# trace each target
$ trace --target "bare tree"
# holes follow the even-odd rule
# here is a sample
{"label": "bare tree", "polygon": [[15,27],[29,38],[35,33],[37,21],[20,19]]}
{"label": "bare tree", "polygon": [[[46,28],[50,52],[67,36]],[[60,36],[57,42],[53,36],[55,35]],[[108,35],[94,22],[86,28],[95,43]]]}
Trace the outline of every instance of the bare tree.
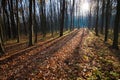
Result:
{"label": "bare tree", "polygon": [[110,21],[109,18],[110,20],[110,0],[107,0],[106,11],[106,20],[105,33],[105,37],[104,41],[106,42],[108,38],[108,29]]}
{"label": "bare tree", "polygon": [[52,37],[53,35],[53,16],[52,5],[52,1],[50,0],[50,16],[51,24],[50,22],[51,31]]}
{"label": "bare tree", "polygon": [[3,32],[2,27],[1,22],[2,24],[1,15],[1,10],[0,12],[0,54],[4,54],[3,41],[3,34],[2,36]]}
{"label": "bare tree", "polygon": [[23,7],[22,0],[20,0],[21,10],[22,15],[22,19],[24,27],[24,34],[27,35],[28,33],[27,25],[26,24],[24,11]]}
{"label": "bare tree", "polygon": [[11,21],[12,33],[13,38],[14,38],[18,37],[16,36],[17,32],[15,21],[14,12],[14,8],[13,10],[14,6],[13,3],[14,5],[13,0],[10,0],[10,3],[9,0],[8,0],[9,4],[10,16]]}
{"label": "bare tree", "polygon": [[105,12],[104,14],[105,8],[105,0],[102,0],[102,20],[101,18],[102,22],[101,25],[102,23],[101,30],[102,35],[103,34],[104,22],[104,18],[105,14],[104,16]]}
{"label": "bare tree", "polygon": [[37,35],[38,31],[37,28],[36,15],[36,0],[33,0],[34,6],[34,27],[35,39],[35,43],[37,43]]}
{"label": "bare tree", "polygon": [[97,0],[97,6],[96,11],[97,9],[96,20],[96,24],[95,28],[96,36],[98,36],[98,24],[99,20],[98,22],[99,18],[99,0]]}
{"label": "bare tree", "polygon": [[19,19],[18,8],[19,4],[18,6],[18,0],[16,0],[16,7],[17,9],[16,14],[17,12],[16,17],[17,18],[16,22],[17,26],[16,24],[17,28],[17,41],[19,44],[20,40],[20,33],[19,29],[20,31],[19,26]]}
{"label": "bare tree", "polygon": [[62,0],[61,5],[62,9],[61,7],[62,11],[61,9],[61,18],[60,31],[60,36],[63,36],[64,22],[64,18],[65,12],[65,0]]}
{"label": "bare tree", "polygon": [[112,45],[114,49],[119,49],[118,46],[118,36],[119,30],[118,32],[119,27],[120,17],[120,0],[117,0],[117,11],[115,19],[114,32],[114,34],[113,45]]}
{"label": "bare tree", "polygon": [[1,35],[0,38],[0,54],[4,54],[5,53],[4,50],[1,39]]}
{"label": "bare tree", "polygon": [[32,46],[33,45],[32,40],[32,32],[33,34],[32,30],[33,32],[32,27],[33,27],[32,20],[32,0],[29,0],[29,46]]}

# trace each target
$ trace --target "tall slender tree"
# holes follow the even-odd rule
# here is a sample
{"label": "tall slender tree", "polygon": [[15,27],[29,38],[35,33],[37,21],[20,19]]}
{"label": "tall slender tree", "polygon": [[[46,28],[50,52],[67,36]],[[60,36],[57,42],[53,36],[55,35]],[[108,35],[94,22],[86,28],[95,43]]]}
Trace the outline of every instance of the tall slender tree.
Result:
{"label": "tall slender tree", "polygon": [[[4,26],[4,30],[5,32],[6,30],[6,26],[7,28],[6,21],[5,15],[6,9],[6,3],[7,1],[6,0],[2,0],[1,5],[2,3],[3,14],[2,12],[3,16]],[[6,33],[4,32],[3,35],[4,33],[5,38],[7,38]],[[11,36],[8,37],[11,38]],[[0,17],[1,17],[1,16],[0,15]]]}
{"label": "tall slender tree", "polygon": [[17,32],[15,21],[14,12],[14,8],[13,10],[14,6],[13,3],[14,5],[13,0],[10,0],[10,3],[9,0],[8,0],[9,4],[10,14],[11,24],[12,30],[12,34],[13,38],[14,38],[18,37],[16,36]]}
{"label": "tall slender tree", "polygon": [[88,21],[89,25],[88,28],[90,29],[91,28],[91,24],[92,20],[91,22],[92,14],[92,2],[90,2],[90,6],[89,10],[90,8],[89,13],[89,23]]}
{"label": "tall slender tree", "polygon": [[119,24],[120,20],[120,0],[117,0],[117,12],[115,18],[114,33],[113,44],[114,45],[112,45],[114,49],[119,49],[118,44],[118,37],[119,33],[118,28],[119,30],[119,26],[120,22]]}
{"label": "tall slender tree", "polygon": [[36,15],[36,0],[33,0],[34,6],[34,27],[35,39],[35,43],[37,43],[37,36],[38,32],[37,28]]}
{"label": "tall slender tree", "polygon": [[3,34],[2,36],[3,32],[2,27],[1,22],[2,24],[1,14],[1,10],[0,12],[0,54],[4,54],[5,52],[4,53],[3,42],[2,44],[3,40]]}
{"label": "tall slender tree", "polygon": [[2,43],[1,36],[0,37],[0,54],[4,54],[5,53],[4,50]]}
{"label": "tall slender tree", "polygon": [[104,14],[105,8],[105,0],[102,0],[102,17],[101,21],[102,19],[101,23],[102,21],[101,25],[102,23],[101,30],[102,35],[103,34],[104,22],[104,18],[105,14],[104,16],[105,12]]}
{"label": "tall slender tree", "polygon": [[22,0],[20,0],[21,10],[22,15],[22,19],[24,27],[24,34],[27,35],[28,33],[28,29],[26,24],[24,11],[23,7]]}
{"label": "tall slender tree", "polygon": [[16,24],[17,28],[17,41],[19,44],[20,40],[20,33],[19,29],[20,31],[19,24],[19,16],[18,11],[19,13],[18,8],[19,4],[18,6],[18,0],[16,0],[16,7],[17,9],[16,14],[16,18],[17,18],[16,22],[17,26]]}
{"label": "tall slender tree", "polygon": [[105,33],[105,37],[104,41],[106,42],[108,38],[108,30],[110,19],[109,21],[110,17],[110,0],[107,0],[106,11],[106,20]]}
{"label": "tall slender tree", "polygon": [[61,8],[62,6],[61,14],[61,18],[60,31],[60,37],[63,36],[64,23],[64,19],[65,11],[65,0],[62,0],[61,5],[62,5]]}
{"label": "tall slender tree", "polygon": [[71,4],[72,6],[72,0],[70,0],[70,18],[71,16],[70,22],[71,20],[70,25],[70,30],[72,30],[73,24],[73,17],[72,16],[73,14]]}
{"label": "tall slender tree", "polygon": [[96,36],[98,36],[98,24],[99,20],[98,22],[99,18],[99,0],[97,0],[97,6],[96,11],[97,9],[96,20],[96,24],[95,28]]}
{"label": "tall slender tree", "polygon": [[33,27],[32,20],[32,0],[29,0],[29,46],[32,46],[33,45],[32,40],[32,32],[33,34],[32,30],[33,32],[32,27]]}
{"label": "tall slender tree", "polygon": [[41,11],[40,15],[41,19],[41,28],[43,35],[44,38],[46,35],[46,14],[45,10],[46,12],[45,5],[45,0],[41,0],[40,5],[41,5],[40,8],[41,6]]}
{"label": "tall slender tree", "polygon": [[72,11],[73,12],[72,15],[73,19],[72,17],[73,21],[73,30],[74,28],[74,17],[75,11],[74,13],[75,9],[74,6],[75,8],[75,0],[73,0]]}
{"label": "tall slender tree", "polygon": [[51,16],[50,14],[51,24],[50,22],[51,31],[52,37],[53,35],[53,16],[52,5],[52,1],[50,0],[50,12]]}

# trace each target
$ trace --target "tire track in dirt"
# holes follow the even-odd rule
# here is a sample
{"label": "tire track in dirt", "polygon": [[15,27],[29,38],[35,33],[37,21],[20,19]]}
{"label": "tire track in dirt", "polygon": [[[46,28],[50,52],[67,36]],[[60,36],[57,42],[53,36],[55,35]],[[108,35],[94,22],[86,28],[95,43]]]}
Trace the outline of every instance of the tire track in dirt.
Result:
{"label": "tire track in dirt", "polygon": [[57,41],[59,39],[65,38],[64,37],[69,35],[73,33],[75,31],[77,30],[75,30],[70,33],[66,35],[63,35],[65,36],[58,38],[60,37],[53,38],[48,40],[44,42],[39,42],[35,45],[31,47],[29,47],[25,49],[21,50],[11,54],[7,54],[0,56],[0,64],[4,64],[9,61],[11,60],[11,61],[15,58],[24,54],[27,52],[27,53],[31,51],[31,50],[35,50],[34,49],[42,46],[46,44],[50,43],[54,41]]}
{"label": "tire track in dirt", "polygon": [[[14,55],[4,59],[0,59],[0,65],[5,64],[6,64],[6,63],[11,61],[11,62],[16,60],[16,59],[22,55],[26,55],[30,56],[29,55],[24,53],[29,53],[35,49],[40,49],[40,47],[44,47],[45,49],[45,46],[47,48],[51,45],[58,41],[59,41],[64,38],[74,33],[72,31],[71,33],[65,36],[61,37],[57,39],[57,38],[50,40],[49,40],[46,42],[40,43],[42,44],[36,44],[38,45],[31,47],[34,49],[29,49],[26,51],[27,50],[22,51],[19,53],[18,51],[17,55],[16,53],[14,57]],[[46,44],[50,44],[48,45],[46,46]]]}
{"label": "tire track in dirt", "polygon": [[[53,54],[49,54],[54,52],[59,49],[62,46],[66,43],[66,41],[69,41],[70,39],[76,35],[77,32],[70,36],[67,37],[61,41],[60,43],[59,42],[55,44],[55,46],[52,46],[52,47],[48,48],[48,50],[45,50],[45,51],[41,52],[42,54],[39,54],[37,55],[38,57],[35,56],[32,56],[34,59],[31,61],[31,60],[28,60],[28,64],[25,64],[25,66],[24,67],[22,66],[24,70],[26,70],[26,69],[24,69],[25,68],[28,67],[28,65],[30,65],[31,64],[31,62],[33,62],[36,61],[37,59],[42,59],[42,61],[44,61],[44,59],[43,58],[47,58],[45,56],[47,56],[47,57]],[[25,71],[21,71],[21,72],[25,72]],[[31,68],[28,69],[31,70]],[[50,49],[50,51],[48,51]],[[64,43],[63,42],[64,41]],[[60,44],[60,45],[59,44]],[[59,45],[59,46],[58,45]],[[47,54],[46,53],[47,53]],[[43,54],[44,54],[44,55]],[[43,56],[42,55],[43,55]],[[19,68],[18,69],[19,69]],[[22,70],[22,69],[21,70]]]}
{"label": "tire track in dirt", "polygon": [[[41,67],[44,62],[45,64],[48,63],[49,64],[48,61],[52,62],[50,61],[54,62],[58,62],[57,61],[59,62],[59,59],[61,62],[61,58],[63,62],[65,58],[69,56],[67,56],[69,52],[70,53],[73,52],[71,50],[73,50],[74,50],[75,46],[77,46],[78,42],[79,43],[80,39],[77,39],[77,42],[75,44],[74,41],[75,39],[76,41],[76,38],[81,38],[80,37],[85,35],[82,35],[82,32],[85,30],[81,31],[79,31],[79,32],[75,37],[71,37],[73,38],[67,42],[65,43],[67,44],[63,44],[65,45],[58,50],[59,51],[53,52],[54,54],[53,53],[52,57],[48,55],[49,56],[48,59],[47,59],[42,63],[40,62],[42,61],[38,61],[36,64],[35,61],[32,65],[32,66],[25,68],[29,70],[23,71],[25,70],[21,71],[21,74],[17,74],[15,78],[16,78],[20,79],[29,78],[32,73],[32,71],[36,69],[37,66],[38,68],[38,64],[41,65]],[[64,47],[66,50],[66,46],[67,46],[70,45],[67,48],[68,51],[64,52]],[[64,55],[64,53],[66,57],[63,59],[64,58],[60,55]],[[56,58],[59,58],[57,60],[55,59],[56,57],[54,56],[61,56]],[[45,66],[43,67],[49,66],[47,65],[43,65]],[[71,49],[70,51],[70,49],[68,49],[70,46]],[[71,47],[72,44],[74,47]],[[50,66],[55,66],[53,65],[49,65]],[[47,67],[46,71],[48,69]],[[20,76],[23,75],[25,76]],[[74,43],[75,45],[73,45]],[[62,50],[62,51],[61,52],[61,50]],[[39,58],[38,57],[38,59],[39,59]],[[27,72],[26,73],[26,71],[27,71]],[[41,63],[41,64],[40,64],[40,63]]]}
{"label": "tire track in dirt", "polygon": [[[56,80],[60,80],[64,79],[65,80],[69,80],[67,79],[66,78],[67,75],[65,71],[66,76],[64,76],[61,72],[59,75],[60,70],[61,71],[65,72],[61,69],[65,67],[65,65],[64,61],[68,58],[72,56],[73,53],[74,55],[74,51],[77,46],[79,46],[80,43],[82,43],[83,39],[87,34],[87,32],[88,31],[84,30],[83,31],[78,33],[76,36],[77,37],[75,37],[68,42],[59,50],[55,53],[54,54],[52,57],[47,60],[48,61],[43,62],[44,65],[37,66],[40,68],[38,69],[39,71],[38,75],[35,75],[34,77],[34,75],[30,78],[36,79],[36,76],[38,80],[40,79],[47,80],[51,80],[55,79]],[[43,69],[44,68],[46,69]]]}
{"label": "tire track in dirt", "polygon": [[[12,67],[7,69],[8,71],[7,71],[7,74],[11,75],[11,72],[12,74],[17,73],[19,69],[22,70],[23,68],[27,67],[27,65],[31,64],[32,61],[36,60],[37,58],[39,58],[39,57],[34,58],[35,56],[40,56],[44,54],[44,55],[47,55],[45,54],[46,52],[43,49],[44,53],[41,54],[37,53],[35,55],[30,55],[30,57],[27,59],[25,61],[21,62],[21,68],[19,64],[16,66],[16,65],[13,65]],[[62,44],[62,41],[64,41],[64,40],[67,41],[68,40],[70,40],[74,35],[76,35],[77,31],[75,31],[74,33],[72,33],[73,36],[68,36],[61,41]],[[55,43],[54,41],[54,44],[58,45],[60,40],[59,40],[58,43],[57,42]],[[48,49],[49,49],[49,46],[48,46]],[[19,63],[19,62],[16,62],[16,63]],[[16,67],[19,67],[16,69]],[[39,55],[37,55],[37,54],[39,54]],[[24,63],[23,65],[22,63]],[[24,65],[26,66],[24,67]],[[14,70],[13,68],[15,68]],[[30,60],[33,59],[33,60]],[[52,48],[51,49],[52,50]],[[26,64],[26,63],[28,63]],[[56,43],[57,43],[57,44]],[[52,45],[51,46],[52,46]],[[62,46],[62,45],[61,46]],[[42,52],[42,51],[41,51]],[[32,56],[32,57],[31,57]],[[22,59],[21,59],[22,60]],[[18,60],[19,61],[19,60]],[[5,71],[6,72],[6,71]],[[2,74],[3,74],[3,73]],[[10,73],[10,74],[9,74]]]}
{"label": "tire track in dirt", "polygon": [[58,40],[56,39],[59,37],[48,40],[44,42],[40,42],[36,44],[36,45],[22,50],[18,51],[13,54],[8,55],[6,54],[0,57],[0,64],[4,64],[8,62],[9,61],[11,61],[17,57],[29,52],[33,50],[38,47],[43,46],[45,44],[47,44],[56,40]]}

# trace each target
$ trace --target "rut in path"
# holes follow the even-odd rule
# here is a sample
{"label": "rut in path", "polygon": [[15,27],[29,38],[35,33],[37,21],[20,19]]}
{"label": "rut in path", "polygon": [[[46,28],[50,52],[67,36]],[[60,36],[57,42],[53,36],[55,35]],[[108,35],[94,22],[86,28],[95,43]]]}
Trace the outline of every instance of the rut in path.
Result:
{"label": "rut in path", "polygon": [[[71,39],[67,39],[67,42],[64,40],[60,42],[65,46],[57,47],[61,45],[59,42],[56,46],[55,45],[52,49],[51,47],[52,50],[58,49],[56,51],[50,52],[49,49],[45,55],[49,54],[47,55],[49,56],[42,57],[42,58],[45,60],[41,62],[41,57],[40,58],[38,54],[38,58],[33,59],[33,61],[29,64],[22,70],[16,74],[12,76],[8,77],[12,79],[12,78],[23,79],[28,78],[32,78],[34,76],[34,77],[38,75],[41,71],[42,69],[43,71],[42,75],[43,74],[44,75],[43,78],[47,73],[45,72],[51,71],[49,70],[53,69],[53,72],[57,67],[54,66],[58,66],[59,62],[63,61],[72,54],[74,50],[82,40],[80,40],[84,38],[80,38],[86,35],[82,33],[84,32],[85,34],[86,32],[86,30],[80,30],[76,35],[71,37]],[[51,77],[54,75],[49,74]],[[33,76],[33,72],[35,72],[35,73]],[[50,55],[51,54],[53,55]],[[32,77],[31,76],[32,74]]]}
{"label": "rut in path", "polygon": [[[4,70],[0,72],[2,73],[0,73],[3,78],[3,76],[7,76],[8,79],[10,77],[8,76],[16,75],[16,73],[18,73],[22,72],[22,69],[27,68],[30,64],[38,59],[40,60],[41,58],[41,61],[45,61],[43,60],[47,57],[51,57],[49,56],[53,54],[50,54],[50,52],[53,53],[59,49],[61,47],[68,41],[74,37],[77,33],[77,31],[75,31],[75,32],[68,36],[67,36],[61,40],[60,40],[56,42],[52,42],[56,44],[50,46],[46,49],[38,53],[38,51],[34,56],[32,53],[32,55],[28,53],[27,55],[22,55],[22,58],[20,55],[19,58],[16,58],[11,61],[12,62],[7,62],[6,65],[10,64],[9,65],[8,67],[3,69]],[[29,56],[29,58],[24,57],[26,56]]]}
{"label": "rut in path", "polygon": [[[60,49],[56,52],[55,51],[54,55],[44,62],[43,61],[42,65],[38,65],[38,73],[39,71],[38,75],[36,72],[35,77],[34,75],[30,77],[32,78],[33,76],[36,80],[36,78],[38,79],[51,80],[55,80],[53,79],[58,80],[62,80],[60,79],[68,80],[69,77],[72,77],[68,75],[66,70],[64,69],[66,66],[65,67],[66,63],[67,62],[65,62],[68,58],[72,56],[73,53],[74,55],[74,51],[76,48],[77,47],[82,44],[85,38],[88,33],[87,34],[87,30],[83,30],[83,31],[78,32],[78,34],[72,39],[68,42]],[[27,75],[30,76],[30,75],[31,74]]]}

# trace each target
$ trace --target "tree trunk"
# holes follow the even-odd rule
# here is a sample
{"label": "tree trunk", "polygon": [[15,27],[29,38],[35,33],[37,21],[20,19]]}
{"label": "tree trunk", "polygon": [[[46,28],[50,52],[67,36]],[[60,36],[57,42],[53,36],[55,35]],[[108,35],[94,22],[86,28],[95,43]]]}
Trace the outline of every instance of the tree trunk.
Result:
{"label": "tree trunk", "polygon": [[33,26],[32,21],[32,0],[29,0],[29,46],[30,46],[34,45],[32,43],[32,30],[33,32],[32,27],[33,27],[32,24]]}
{"label": "tree trunk", "polygon": [[99,0],[97,0],[97,11],[96,20],[96,24],[95,28],[96,36],[98,36],[98,22],[99,18],[98,20],[99,16]]}
{"label": "tree trunk", "polygon": [[26,25],[24,13],[22,2],[22,0],[20,1],[21,5],[22,13],[22,18],[24,26],[24,33],[27,37],[28,31],[28,29]]}
{"label": "tree trunk", "polygon": [[106,13],[106,20],[105,33],[105,37],[104,42],[106,42],[108,38],[108,28],[110,20],[109,21],[110,17],[109,19],[110,15],[110,7],[109,9],[110,5],[110,0],[107,0]]}
{"label": "tree trunk", "polygon": [[91,24],[92,20],[91,22],[92,18],[91,20],[92,16],[92,4],[90,2],[90,8],[89,19],[89,24],[88,28],[91,29]]}
{"label": "tree trunk", "polygon": [[[70,30],[72,30],[73,24],[73,19],[72,14],[73,16],[72,7],[70,5],[70,15],[71,19],[70,26]],[[70,4],[72,4],[72,1],[70,0]]]}
{"label": "tree trunk", "polygon": [[119,31],[118,31],[120,19],[120,0],[117,0],[117,11],[115,19],[114,32],[114,34],[113,45],[112,45],[114,49],[119,49],[118,46],[118,39]]}
{"label": "tree trunk", "polygon": [[104,14],[105,6],[105,0],[102,0],[103,4],[102,2],[102,23],[101,30],[101,34],[103,34],[104,22],[104,16],[105,12]]}
{"label": "tree trunk", "polygon": [[73,23],[73,30],[74,28],[74,10],[75,0],[73,0],[73,4],[72,9],[73,15],[72,13],[73,21],[72,19]]}
{"label": "tree trunk", "polygon": [[18,6],[18,0],[16,0],[17,13],[16,16],[17,14],[16,18],[17,16],[16,24],[17,22],[17,41],[19,44],[20,40],[20,33],[19,29],[20,31],[19,24],[19,17],[18,12],[18,8],[19,4]]}
{"label": "tree trunk", "polygon": [[[2,35],[2,31],[3,33],[2,28],[1,24],[0,23],[0,54],[4,54],[5,53],[4,50],[2,40],[3,42]],[[0,17],[1,17],[1,16],[0,15]],[[1,21],[0,20],[0,22],[1,22]]]}
{"label": "tree trunk", "polygon": [[51,18],[50,16],[51,22],[50,24],[51,28],[51,34],[53,37],[53,32],[54,34],[53,29],[53,21],[52,17],[53,19],[52,7],[52,1],[50,0],[50,8]]}
{"label": "tree trunk", "polygon": [[[8,26],[7,34],[9,39],[12,38],[12,32],[10,24],[8,11],[5,9],[5,13],[7,18],[7,28]],[[6,25],[6,24],[5,23],[5,25]]]}
{"label": "tree trunk", "polygon": [[3,46],[3,31],[1,23],[2,23],[1,13],[1,9],[0,12],[0,23],[1,21],[0,26],[0,54],[4,54],[5,52]]}
{"label": "tree trunk", "polygon": [[36,20],[36,4],[35,6],[36,2],[37,1],[33,0],[34,4],[34,27],[35,39],[35,43],[37,43],[37,34],[38,32],[37,27],[36,23],[37,25]]}
{"label": "tree trunk", "polygon": [[[12,37],[11,34],[11,29],[9,20],[9,16],[8,12],[6,8],[7,2],[6,0],[2,0],[2,4],[3,12],[3,17],[4,25],[1,26],[5,26],[3,28],[4,32],[5,33],[3,33],[5,37],[4,37],[6,40],[11,38]],[[7,17],[7,25],[6,23],[6,19]],[[6,18],[5,17],[6,14]]]}
{"label": "tree trunk", "polygon": [[10,0],[9,6],[10,10],[10,16],[11,22],[12,32],[13,38],[14,38],[18,37],[16,36],[17,32],[16,33],[16,29],[17,31],[15,23],[14,15],[13,6],[14,8],[13,4],[13,0]]}
{"label": "tree trunk", "polygon": [[45,7],[45,0],[41,0],[41,15],[40,13],[41,17],[40,15],[41,19],[41,28],[43,35],[43,39],[46,35],[46,20]]}
{"label": "tree trunk", "polygon": [[5,53],[1,42],[0,44],[0,54],[4,54]]}
{"label": "tree trunk", "polygon": [[60,29],[60,37],[63,36],[64,23],[64,19],[65,7],[65,0],[62,0],[62,5],[63,3],[61,14],[61,22],[60,26],[61,24]]}
{"label": "tree trunk", "polygon": [[[6,30],[6,22],[5,13],[6,1],[4,0],[2,0],[1,5],[2,3],[3,14],[2,12],[3,19],[3,24],[4,22],[3,26],[4,24],[3,30],[4,28],[4,31]],[[5,31],[4,33],[3,33],[5,37],[5,40],[7,38],[6,35]],[[0,11],[1,13],[1,9]],[[1,17],[1,14],[0,16]],[[2,18],[1,18],[1,19],[2,19]]]}

